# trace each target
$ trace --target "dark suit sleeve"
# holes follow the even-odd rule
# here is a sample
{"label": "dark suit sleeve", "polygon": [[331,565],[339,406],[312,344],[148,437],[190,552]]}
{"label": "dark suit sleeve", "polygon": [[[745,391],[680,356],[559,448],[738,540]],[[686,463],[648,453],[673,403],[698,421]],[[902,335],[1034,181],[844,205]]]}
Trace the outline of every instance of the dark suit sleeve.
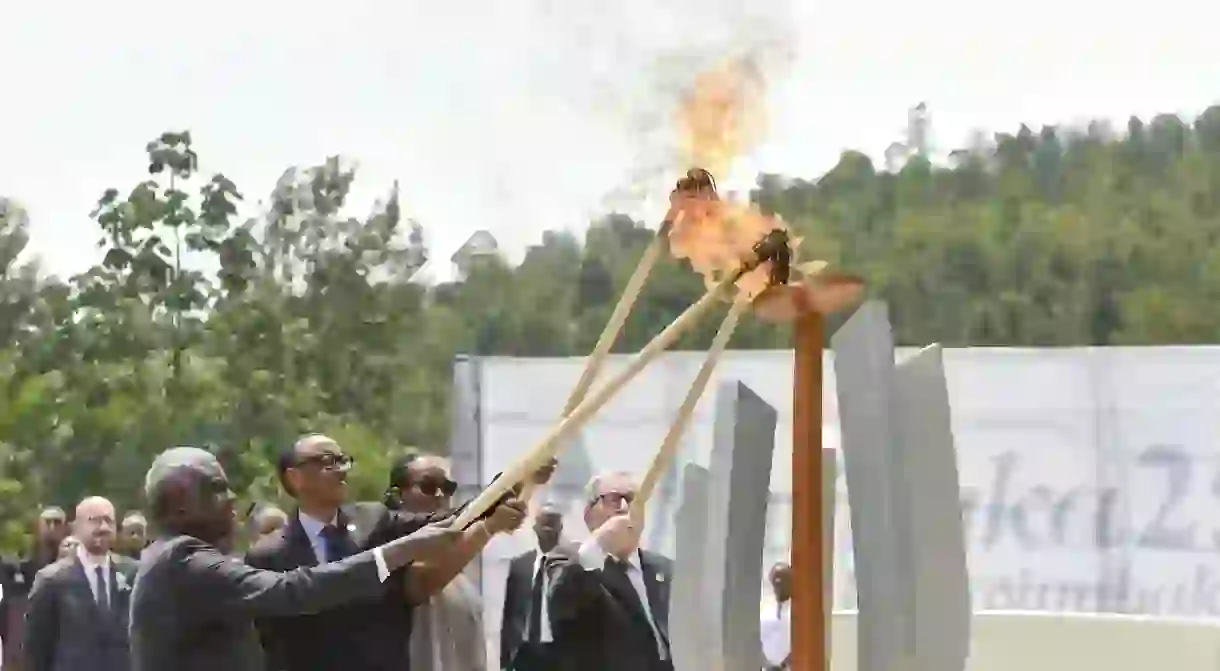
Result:
{"label": "dark suit sleeve", "polygon": [[510,624],[510,619],[513,612],[513,605],[516,599],[516,582],[515,578],[518,572],[519,557],[510,562],[508,576],[506,582],[504,601],[500,625],[500,654],[501,658],[500,669],[507,669],[512,657],[512,642],[510,636],[511,629]]}
{"label": "dark suit sleeve", "polygon": [[[265,671],[282,671],[286,668],[285,655],[283,648],[286,637],[279,629],[281,620],[277,618],[263,617],[255,619],[255,626],[264,654],[264,665]],[[245,560],[248,565],[257,569],[270,570],[276,568],[271,555],[257,545],[247,553]]]}
{"label": "dark suit sleeve", "polygon": [[29,671],[51,671],[53,664],[57,640],[58,616],[58,582],[53,574],[49,571],[38,573],[28,597],[22,646],[25,659],[24,670]]}
{"label": "dark suit sleeve", "polygon": [[225,556],[215,548],[193,538],[184,538],[175,552],[184,581],[191,587],[200,611],[206,612],[210,609],[220,613],[243,612],[253,617],[283,616],[313,613],[363,597],[372,598],[381,594],[382,586],[372,552],[366,551],[343,560],[314,567],[304,567],[283,573],[255,568],[242,561]]}
{"label": "dark suit sleeve", "polygon": [[576,547],[546,555],[545,559],[549,588],[548,593],[549,617],[553,628],[560,629],[562,623],[573,619],[590,604],[601,598],[603,593],[601,570],[586,570],[579,562]]}

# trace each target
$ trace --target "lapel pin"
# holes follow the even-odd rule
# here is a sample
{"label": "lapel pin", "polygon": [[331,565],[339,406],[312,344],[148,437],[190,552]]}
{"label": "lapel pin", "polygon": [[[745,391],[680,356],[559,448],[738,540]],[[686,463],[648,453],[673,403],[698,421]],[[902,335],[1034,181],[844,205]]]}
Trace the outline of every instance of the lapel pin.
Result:
{"label": "lapel pin", "polygon": [[656,582],[660,583],[664,583],[666,581],[666,577],[662,574],[658,573],[654,576]]}
{"label": "lapel pin", "polygon": [[356,532],[357,528],[355,524],[348,524],[347,527],[347,531],[352,533]]}

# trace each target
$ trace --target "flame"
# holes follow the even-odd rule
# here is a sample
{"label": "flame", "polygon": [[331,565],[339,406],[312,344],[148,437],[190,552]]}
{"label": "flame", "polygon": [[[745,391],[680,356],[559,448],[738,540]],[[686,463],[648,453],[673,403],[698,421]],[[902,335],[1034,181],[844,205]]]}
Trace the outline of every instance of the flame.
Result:
{"label": "flame", "polygon": [[684,164],[698,166],[716,174],[727,174],[733,160],[744,153],[761,138],[765,129],[765,109],[766,97],[763,77],[755,58],[747,56],[726,60],[715,67],[699,74],[680,104],[677,117]]}
{"label": "flame", "polygon": [[[670,195],[670,210],[665,220],[670,221],[669,246],[674,258],[687,259],[710,287],[754,258],[754,246],[775,229],[789,229],[779,218],[765,214],[754,204],[729,201],[719,198],[709,174],[725,174],[734,160],[762,137],[766,96],[762,74],[753,57],[730,59],[697,77],[678,110],[685,160],[703,170],[691,170]],[[751,300],[758,297],[771,286],[772,262],[767,260],[735,282],[737,290]],[[801,274],[798,262],[800,238],[789,237],[793,273]],[[820,270],[826,263],[815,262],[805,267]]]}
{"label": "flame", "polygon": [[[709,199],[701,195],[690,195],[676,191],[671,197],[671,228],[669,234],[669,247],[674,258],[688,260],[694,270],[704,276],[709,288],[754,258],[754,246],[774,229],[788,229],[782,220],[765,214],[756,206]],[[736,283],[737,289],[753,299],[770,285],[771,261],[766,261],[740,278]],[[800,239],[793,239],[789,242],[795,260]]]}

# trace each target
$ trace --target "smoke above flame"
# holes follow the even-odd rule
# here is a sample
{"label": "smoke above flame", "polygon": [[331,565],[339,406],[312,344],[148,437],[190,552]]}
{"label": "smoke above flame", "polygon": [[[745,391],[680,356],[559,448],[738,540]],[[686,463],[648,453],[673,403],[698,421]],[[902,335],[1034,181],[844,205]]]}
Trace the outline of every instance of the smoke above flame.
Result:
{"label": "smoke above flame", "polygon": [[696,75],[692,85],[682,98],[677,113],[677,121],[681,158],[686,166],[697,166],[717,175],[727,175],[734,160],[757,144],[766,133],[766,82],[758,63],[749,55],[725,61]]}
{"label": "smoke above flame", "polygon": [[[756,59],[748,55],[722,61],[695,76],[691,85],[680,99],[676,112],[681,158],[687,166],[703,169],[715,176],[728,174],[734,162],[762,139],[766,129],[766,81]],[[709,287],[753,258],[755,245],[773,230],[788,228],[780,219],[765,214],[755,205],[722,199],[713,188],[683,189],[681,183],[671,196],[668,220],[672,223],[669,233],[670,251],[675,258],[687,260],[695,271],[702,275]],[[767,261],[735,282],[738,291],[753,299],[770,285],[771,262]],[[794,257],[800,239],[790,240]]]}

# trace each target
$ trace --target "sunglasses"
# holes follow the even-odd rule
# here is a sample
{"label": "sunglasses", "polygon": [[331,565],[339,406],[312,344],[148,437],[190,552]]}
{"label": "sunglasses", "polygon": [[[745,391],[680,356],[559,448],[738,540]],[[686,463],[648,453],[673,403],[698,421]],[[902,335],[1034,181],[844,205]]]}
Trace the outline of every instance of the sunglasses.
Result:
{"label": "sunglasses", "polygon": [[354,464],[355,459],[349,455],[328,453],[304,457],[297,460],[297,466],[315,465],[324,470],[333,470],[343,472],[348,471]]}
{"label": "sunglasses", "polygon": [[416,483],[415,486],[423,495],[433,497],[440,493],[447,497],[453,496],[457,489],[458,483],[452,480],[446,479],[441,481],[429,480],[424,480]]}

